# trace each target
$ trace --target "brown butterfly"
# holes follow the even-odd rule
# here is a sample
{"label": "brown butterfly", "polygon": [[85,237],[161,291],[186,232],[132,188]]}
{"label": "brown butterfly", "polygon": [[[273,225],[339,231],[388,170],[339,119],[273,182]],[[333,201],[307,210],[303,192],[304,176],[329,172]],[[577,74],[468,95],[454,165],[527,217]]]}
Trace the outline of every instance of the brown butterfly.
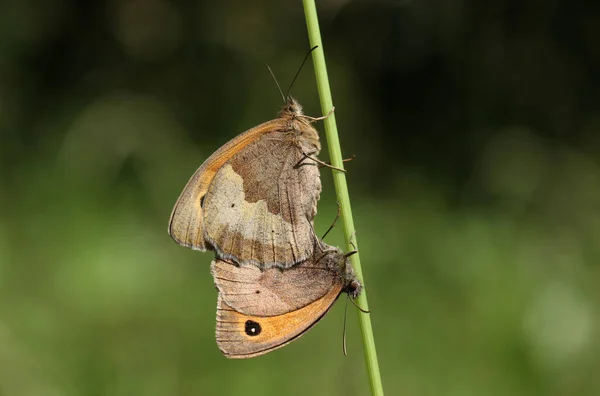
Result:
{"label": "brown butterfly", "polygon": [[328,245],[320,241],[311,258],[291,268],[284,270],[273,268],[262,271],[254,266],[238,266],[225,260],[215,259],[211,265],[211,270],[218,293],[216,336],[218,347],[227,358],[250,358],[264,354],[288,344],[302,335],[318,322],[327,312],[341,293],[346,292],[354,299],[361,293],[362,285],[356,277],[348,258],[350,254],[344,254],[337,248]]}
{"label": "brown butterfly", "polygon": [[311,231],[312,221],[317,211],[316,205],[321,191],[320,175],[317,163],[323,163],[316,158],[321,148],[318,133],[311,124],[326,117],[315,118],[304,115],[300,104],[288,95],[285,105],[277,118],[248,130],[227,143],[208,158],[190,179],[175,205],[169,223],[168,232],[175,241],[184,246],[197,250],[215,249],[219,258],[232,260],[240,265],[252,264],[263,269],[275,267],[288,268],[311,257],[313,247]]}

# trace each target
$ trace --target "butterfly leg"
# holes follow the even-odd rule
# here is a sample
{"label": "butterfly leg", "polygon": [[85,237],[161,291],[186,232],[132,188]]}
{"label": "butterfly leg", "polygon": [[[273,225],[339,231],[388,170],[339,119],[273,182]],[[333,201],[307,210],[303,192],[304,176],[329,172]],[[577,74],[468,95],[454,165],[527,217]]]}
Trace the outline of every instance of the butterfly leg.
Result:
{"label": "butterfly leg", "polygon": [[[355,154],[353,154],[352,157],[348,158],[342,160],[343,163],[349,162],[356,158]],[[331,167],[331,163],[327,162],[326,165],[321,165],[319,166],[320,168],[324,166]],[[336,169],[338,168],[333,168]]]}
{"label": "butterfly leg", "polygon": [[351,251],[350,251],[344,254],[344,258],[345,257],[347,258],[352,256],[353,255],[358,253],[358,251],[357,250],[353,250]]}
{"label": "butterfly leg", "polygon": [[356,234],[356,230],[354,230],[352,234],[351,234],[348,242],[351,244],[355,251],[357,251],[356,245],[352,242],[352,240],[355,236]]}
{"label": "butterfly leg", "polygon": [[313,222],[312,222],[311,218],[307,215],[306,214],[306,219],[310,227],[313,238],[314,243],[317,249],[318,248],[322,253],[323,251],[323,249],[321,245],[321,242],[318,238],[315,231]]}
{"label": "butterfly leg", "polygon": [[315,245],[315,249],[318,249],[324,255],[331,251],[335,251],[335,248],[330,247],[326,249],[324,247],[324,242],[318,238],[314,229],[314,225],[313,223],[307,215],[306,218],[310,226],[313,238],[313,241]]}
{"label": "butterfly leg", "polygon": [[309,159],[315,163],[333,169],[346,173],[347,172],[343,169],[339,168],[333,166],[328,163],[322,161],[317,158],[312,156],[314,152],[310,153],[303,153],[303,157],[294,165],[294,168],[298,168],[301,166],[307,165],[311,165],[310,163],[304,162],[305,159]]}
{"label": "butterfly leg", "polygon": [[352,156],[348,158],[342,160],[342,162],[349,162],[356,158],[356,155],[354,154],[352,154]]}
{"label": "butterfly leg", "polygon": [[328,229],[321,238],[323,241],[328,234],[334,227],[336,223],[340,216],[341,210],[339,203],[340,202],[336,202],[337,204],[337,212],[336,216],[334,220]]}
{"label": "butterfly leg", "polygon": [[330,164],[320,160],[317,158],[310,155],[312,154],[308,154],[304,153],[305,158],[309,159],[321,165],[322,166],[328,167],[335,170],[345,173],[346,173],[346,170],[330,165]]}
{"label": "butterfly leg", "polygon": [[335,106],[332,106],[331,110],[325,115],[320,117],[313,117],[304,115],[301,117],[303,117],[311,121],[312,122],[314,122],[326,119],[332,115],[335,109]]}

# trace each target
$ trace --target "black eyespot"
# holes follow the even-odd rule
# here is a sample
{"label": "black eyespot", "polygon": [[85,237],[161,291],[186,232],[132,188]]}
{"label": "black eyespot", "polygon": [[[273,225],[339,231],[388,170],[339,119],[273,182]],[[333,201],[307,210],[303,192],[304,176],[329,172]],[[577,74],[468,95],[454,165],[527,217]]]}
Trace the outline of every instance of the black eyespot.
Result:
{"label": "black eyespot", "polygon": [[256,336],[260,334],[262,329],[261,328],[260,324],[251,320],[247,320],[245,323],[245,333],[249,336]]}
{"label": "black eyespot", "polygon": [[256,294],[260,294],[260,290],[256,290],[255,292]]}
{"label": "black eyespot", "polygon": [[203,207],[204,203],[205,195],[203,195],[200,199],[200,206]]}
{"label": "black eyespot", "polygon": [[231,208],[235,207],[235,205],[233,202],[231,205]]}

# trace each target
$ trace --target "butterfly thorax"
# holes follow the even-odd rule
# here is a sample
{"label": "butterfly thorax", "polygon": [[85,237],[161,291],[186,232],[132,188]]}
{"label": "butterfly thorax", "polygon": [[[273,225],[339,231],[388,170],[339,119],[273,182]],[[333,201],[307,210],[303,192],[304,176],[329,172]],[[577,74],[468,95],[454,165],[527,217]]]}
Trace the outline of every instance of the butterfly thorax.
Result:
{"label": "butterfly thorax", "polygon": [[331,250],[326,251],[322,259],[326,261],[326,267],[330,270],[336,273],[338,278],[342,285],[342,291],[347,292],[354,300],[361,293],[363,286],[356,276],[349,258],[345,255],[337,248],[329,247]]}
{"label": "butterfly thorax", "polygon": [[280,112],[279,117],[286,120],[289,130],[294,131],[297,141],[297,143],[304,153],[311,155],[316,155],[320,152],[321,148],[318,132],[316,130],[312,125],[312,118],[304,115],[301,105],[295,99],[290,96],[287,97],[286,103]]}

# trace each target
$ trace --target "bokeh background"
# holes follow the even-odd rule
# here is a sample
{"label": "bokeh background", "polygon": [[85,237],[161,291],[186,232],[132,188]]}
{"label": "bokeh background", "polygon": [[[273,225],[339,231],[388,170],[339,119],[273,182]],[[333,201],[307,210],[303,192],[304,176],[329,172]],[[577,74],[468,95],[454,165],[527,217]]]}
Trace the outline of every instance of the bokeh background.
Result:
{"label": "bokeh background", "polygon": [[[211,256],[177,246],[165,232],[171,208],[190,175],[216,148],[239,133],[276,115],[282,100],[264,64],[269,63],[285,90],[309,48],[301,1],[254,1],[122,0],[87,2],[68,0],[29,0],[0,2],[0,395],[113,395],[367,395],[368,387],[356,311],[351,306],[348,325],[348,358],[342,355],[343,300],[307,335],[283,349],[249,361],[229,361],[218,352],[214,338],[216,292],[208,268]],[[462,0],[319,0],[318,7],[343,150],[357,158],[346,166],[384,385],[387,395],[600,395],[600,91],[600,6],[576,1]],[[320,115],[312,65],[309,61],[291,91],[310,115]],[[323,169],[323,192],[315,225],[321,234],[335,217],[336,207],[330,171]],[[339,226],[327,242],[344,246]]]}

